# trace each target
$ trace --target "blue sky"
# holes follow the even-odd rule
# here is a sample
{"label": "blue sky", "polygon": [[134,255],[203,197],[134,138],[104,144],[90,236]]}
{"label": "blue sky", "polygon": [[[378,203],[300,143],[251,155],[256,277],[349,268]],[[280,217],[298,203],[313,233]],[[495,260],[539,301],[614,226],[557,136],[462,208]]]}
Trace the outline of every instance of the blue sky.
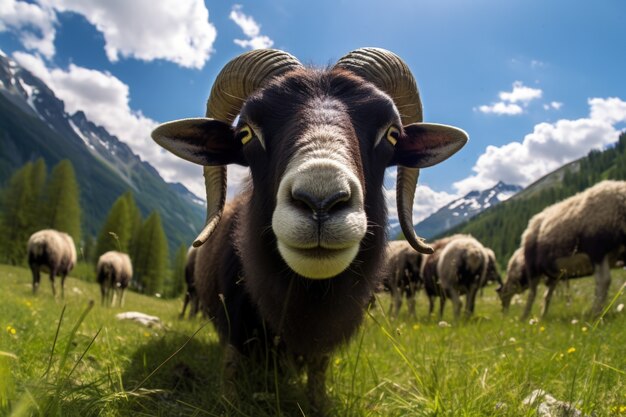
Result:
{"label": "blue sky", "polygon": [[[65,102],[69,112],[84,110],[88,117],[128,143],[136,153],[153,164],[168,181],[181,181],[199,195],[203,189],[200,168],[162,153],[147,135],[156,124],[178,118],[201,116],[213,79],[227,61],[250,48],[268,46],[289,51],[307,65],[326,66],[358,46],[383,46],[401,56],[412,69],[420,87],[426,121],[451,124],[467,130],[471,142],[451,160],[422,172],[414,213],[417,220],[457,196],[493,185],[498,180],[525,186],[559,166],[616,140],[618,132],[626,127],[626,24],[626,3],[621,0],[586,1],[538,0],[412,0],[320,0],[303,2],[292,0],[222,1],[178,0],[42,0],[32,1],[0,0],[0,49],[46,81]],[[235,190],[246,171],[236,168],[230,170],[231,191]]]}

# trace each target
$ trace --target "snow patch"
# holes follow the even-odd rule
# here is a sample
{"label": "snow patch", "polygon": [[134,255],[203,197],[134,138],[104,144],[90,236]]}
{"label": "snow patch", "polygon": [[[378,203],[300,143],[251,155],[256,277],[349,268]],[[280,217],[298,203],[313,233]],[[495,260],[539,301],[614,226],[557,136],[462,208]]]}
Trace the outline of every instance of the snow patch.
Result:
{"label": "snow patch", "polygon": [[94,147],[90,142],[87,137],[85,137],[82,131],[76,126],[72,120],[68,120],[71,127],[80,139],[91,149],[95,151]]}
{"label": "snow patch", "polygon": [[514,193],[498,193],[496,197],[499,201],[504,201],[508,199],[514,195],[516,194]]}

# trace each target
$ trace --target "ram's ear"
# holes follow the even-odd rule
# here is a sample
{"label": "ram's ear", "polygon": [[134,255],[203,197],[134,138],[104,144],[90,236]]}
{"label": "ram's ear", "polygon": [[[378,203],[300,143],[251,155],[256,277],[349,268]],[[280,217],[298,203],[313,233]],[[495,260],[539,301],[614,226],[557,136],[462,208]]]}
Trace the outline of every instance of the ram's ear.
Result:
{"label": "ram's ear", "polygon": [[463,147],[468,140],[468,136],[466,132],[460,129],[450,126],[437,124],[423,123],[414,123],[404,127],[404,133],[397,141],[395,148],[395,155],[390,165],[399,165],[414,168],[424,168],[432,166],[443,161],[451,156]]}
{"label": "ram's ear", "polygon": [[241,151],[242,147],[241,143],[235,140],[233,128],[228,123],[208,118],[192,118],[169,122],[159,125],[152,133],[152,139],[161,146],[179,157],[194,163],[205,166],[227,165],[232,163],[247,165]]}

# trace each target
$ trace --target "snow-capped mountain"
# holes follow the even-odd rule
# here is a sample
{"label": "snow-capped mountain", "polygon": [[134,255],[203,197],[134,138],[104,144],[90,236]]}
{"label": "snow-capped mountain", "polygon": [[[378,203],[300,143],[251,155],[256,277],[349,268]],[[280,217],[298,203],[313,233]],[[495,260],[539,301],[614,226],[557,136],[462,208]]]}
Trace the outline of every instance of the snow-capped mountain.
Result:
{"label": "snow-capped mountain", "polygon": [[[522,187],[515,185],[509,185],[499,181],[494,187],[481,191],[472,191],[463,197],[453,201],[435,212],[414,226],[416,233],[420,236],[428,239],[441,234],[453,227],[470,219],[483,211],[500,203],[508,199],[518,192],[522,190]],[[395,237],[400,231],[399,225],[392,228],[390,236]]]}
{"label": "snow-capped mountain", "polygon": [[162,215],[164,227],[172,243],[189,242],[202,224],[204,213],[201,200],[182,185],[166,183],[152,166],[133,153],[130,147],[102,127],[90,122],[82,111],[69,115],[65,110],[65,105],[44,82],[0,52],[0,175],[0,183],[5,182],[11,172],[30,160],[43,157],[49,168],[63,159],[69,159],[73,164],[80,187],[83,210],[83,226],[88,234],[96,234],[113,201],[127,190],[133,191],[139,207],[145,215],[154,209]]}

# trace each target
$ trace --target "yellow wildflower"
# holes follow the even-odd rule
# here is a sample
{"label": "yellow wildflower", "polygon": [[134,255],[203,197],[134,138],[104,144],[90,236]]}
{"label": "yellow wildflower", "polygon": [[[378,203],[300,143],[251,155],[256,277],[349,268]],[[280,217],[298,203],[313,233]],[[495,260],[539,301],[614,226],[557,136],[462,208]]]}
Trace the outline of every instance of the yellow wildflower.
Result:
{"label": "yellow wildflower", "polygon": [[567,351],[568,354],[574,353],[576,350],[576,348],[574,347],[570,347]]}
{"label": "yellow wildflower", "polygon": [[587,332],[588,328],[585,326],[581,328],[582,332]]}
{"label": "yellow wildflower", "polygon": [[541,331],[539,332],[544,332],[545,331],[545,327],[543,326],[541,326],[539,330]]}
{"label": "yellow wildflower", "polygon": [[334,362],[335,366],[339,366],[341,363],[342,362],[341,358],[336,358]]}
{"label": "yellow wildflower", "polygon": [[16,334],[16,329],[11,326],[12,325],[8,325],[6,329],[9,334],[14,335]]}
{"label": "yellow wildflower", "polygon": [[412,328],[414,329],[412,330],[419,330],[420,327],[419,324],[414,324]]}

